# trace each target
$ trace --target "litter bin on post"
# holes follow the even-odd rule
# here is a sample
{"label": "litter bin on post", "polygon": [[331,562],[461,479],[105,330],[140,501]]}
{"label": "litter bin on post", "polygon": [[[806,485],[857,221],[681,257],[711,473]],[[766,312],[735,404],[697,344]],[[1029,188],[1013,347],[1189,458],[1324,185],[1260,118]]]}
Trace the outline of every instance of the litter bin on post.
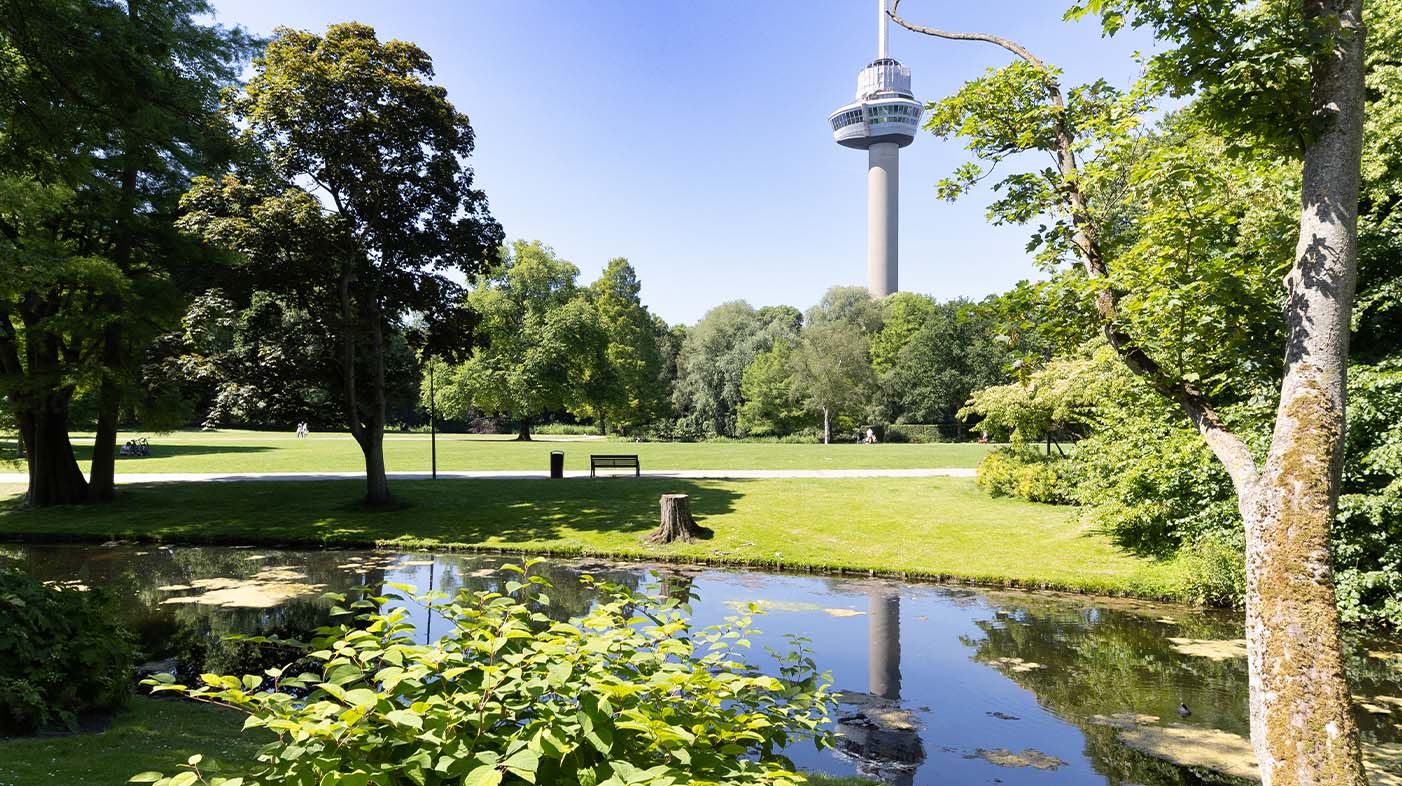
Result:
{"label": "litter bin on post", "polygon": [[564,464],[564,451],[555,450],[550,453],[550,478],[557,479],[563,478]]}

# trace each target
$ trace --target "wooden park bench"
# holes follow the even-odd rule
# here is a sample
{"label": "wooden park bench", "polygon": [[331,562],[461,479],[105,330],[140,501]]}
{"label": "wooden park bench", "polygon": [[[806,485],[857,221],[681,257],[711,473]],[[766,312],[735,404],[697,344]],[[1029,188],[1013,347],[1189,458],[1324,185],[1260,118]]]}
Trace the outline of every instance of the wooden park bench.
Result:
{"label": "wooden park bench", "polygon": [[596,470],[602,468],[634,468],[636,477],[640,477],[640,466],[639,457],[635,455],[590,455],[591,477],[597,477]]}

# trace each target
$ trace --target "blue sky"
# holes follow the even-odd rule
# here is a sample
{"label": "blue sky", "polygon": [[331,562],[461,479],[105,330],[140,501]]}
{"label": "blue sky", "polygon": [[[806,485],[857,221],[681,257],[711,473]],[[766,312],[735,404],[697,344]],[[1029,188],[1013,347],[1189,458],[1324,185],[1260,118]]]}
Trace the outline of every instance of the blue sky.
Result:
{"label": "blue sky", "polygon": [[[857,73],[875,54],[875,0],[301,0],[214,0],[219,21],[268,35],[278,24],[316,30],[342,20],[374,25],[381,37],[411,40],[429,52],[450,99],[470,117],[478,139],[472,163],[508,238],[540,239],[581,268],[583,281],[593,280],[610,257],[626,256],[640,272],[644,302],[669,322],[693,323],[710,307],[729,300],[808,307],[831,285],[865,283],[865,154],[833,143],[826,115],[852,98]],[[933,185],[965,159],[961,145],[924,134],[901,153],[901,288],[939,297],[983,297],[1033,275],[1023,227],[990,227],[984,218],[987,193],[951,205],[936,198]],[[1127,87],[1139,70],[1132,53],[1147,42],[1132,36],[1105,40],[1093,21],[1065,24],[1060,17],[1069,0],[986,0],[976,3],[905,0],[901,13],[919,24],[999,33],[1018,40],[1077,80],[1101,77]],[[892,26],[891,54],[912,69],[915,95],[923,101],[940,97],[1008,57],[990,45],[935,40]]]}

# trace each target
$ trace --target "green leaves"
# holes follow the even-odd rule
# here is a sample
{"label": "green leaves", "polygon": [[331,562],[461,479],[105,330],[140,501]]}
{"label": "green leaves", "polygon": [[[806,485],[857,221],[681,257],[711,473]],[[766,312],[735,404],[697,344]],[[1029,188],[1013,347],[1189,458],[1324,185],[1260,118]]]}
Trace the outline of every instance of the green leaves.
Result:
{"label": "green leaves", "polygon": [[[601,587],[604,599],[567,623],[551,619],[547,581],[531,572],[528,566],[509,566],[499,592],[462,592],[450,600],[424,598],[453,623],[453,633],[432,645],[417,644],[405,610],[370,604],[359,616],[311,644],[322,667],[302,697],[272,689],[250,694],[243,679],[210,674],[196,689],[150,679],[147,684],[237,706],[251,714],[249,724],[279,733],[248,777],[249,784],[304,783],[320,786],[365,786],[370,783],[457,784],[668,784],[701,781],[743,785],[787,782],[794,770],[778,751],[786,742],[808,738],[826,746],[831,702],[827,684],[803,649],[784,657],[779,678],[764,675],[733,655],[730,647],[750,634],[748,617],[697,630],[674,598],[645,596],[617,587]],[[138,776],[163,786],[198,773],[198,759],[169,779],[152,772]]]}

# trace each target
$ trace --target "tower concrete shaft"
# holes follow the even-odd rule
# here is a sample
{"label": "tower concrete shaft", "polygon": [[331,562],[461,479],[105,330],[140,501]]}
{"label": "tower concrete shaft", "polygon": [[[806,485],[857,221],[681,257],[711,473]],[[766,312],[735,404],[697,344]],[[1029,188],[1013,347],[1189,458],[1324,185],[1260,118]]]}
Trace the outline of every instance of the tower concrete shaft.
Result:
{"label": "tower concrete shaft", "polygon": [[869,156],[868,181],[868,289],[873,298],[883,298],[898,291],[899,149],[912,143],[919,128],[923,110],[912,94],[910,70],[889,56],[887,0],[877,0],[878,41],[877,58],[859,72],[855,100],[830,114],[829,121],[836,142],[845,147],[868,150]]}
{"label": "tower concrete shaft", "polygon": [[874,143],[869,147],[868,194],[868,289],[873,298],[882,298],[899,291],[899,148],[895,142]]}

